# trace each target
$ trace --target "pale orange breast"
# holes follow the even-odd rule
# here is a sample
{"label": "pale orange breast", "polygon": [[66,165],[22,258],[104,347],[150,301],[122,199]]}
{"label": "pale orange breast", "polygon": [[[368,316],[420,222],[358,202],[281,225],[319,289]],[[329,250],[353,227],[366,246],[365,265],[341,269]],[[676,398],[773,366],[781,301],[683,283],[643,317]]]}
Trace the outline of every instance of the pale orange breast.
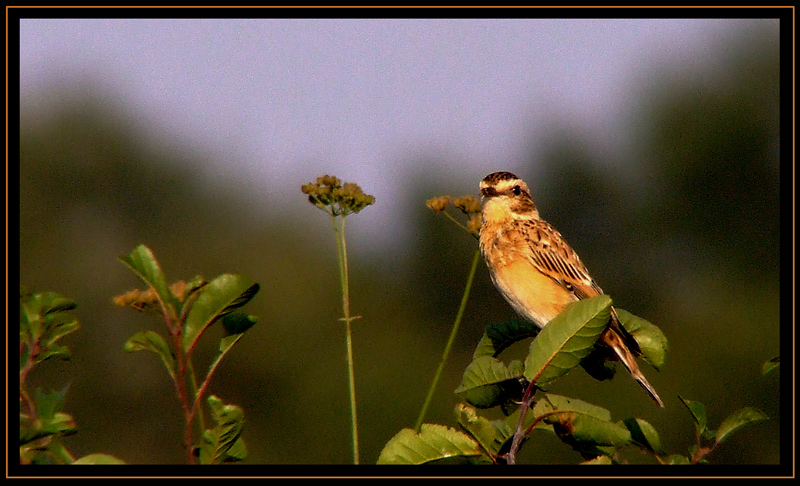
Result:
{"label": "pale orange breast", "polygon": [[563,310],[569,304],[576,300],[574,294],[568,291],[552,279],[539,272],[533,265],[524,260],[517,260],[494,269],[491,273],[492,280],[517,313],[541,327],[543,327]]}
{"label": "pale orange breast", "polygon": [[481,233],[480,243],[494,284],[518,314],[542,328],[569,304],[577,299],[574,294],[568,291],[554,280],[540,272],[530,259],[531,252],[528,239],[515,226],[497,225],[486,225]]}

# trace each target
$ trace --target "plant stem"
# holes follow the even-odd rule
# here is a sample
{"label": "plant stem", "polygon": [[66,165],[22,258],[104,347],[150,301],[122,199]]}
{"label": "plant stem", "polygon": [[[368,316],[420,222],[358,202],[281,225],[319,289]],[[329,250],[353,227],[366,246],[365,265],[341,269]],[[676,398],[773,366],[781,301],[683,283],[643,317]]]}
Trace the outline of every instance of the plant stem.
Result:
{"label": "plant stem", "polygon": [[448,218],[454,223],[468,233],[472,234],[472,232],[465,225],[461,223],[453,217],[453,216],[446,212],[442,212],[441,214]]}
{"label": "plant stem", "polygon": [[172,338],[176,362],[176,375],[174,379],[177,394],[183,410],[185,419],[184,446],[186,450],[188,464],[193,464],[194,462],[192,431],[191,430],[192,425],[191,412],[187,388],[187,367],[193,372],[188,356],[183,353],[181,330],[181,323],[176,322],[177,317],[164,302],[161,303],[165,318],[168,331]]}
{"label": "plant stem", "polygon": [[536,379],[529,382],[523,397],[520,408],[520,414],[509,451],[505,456],[507,465],[515,465],[515,457],[523,438],[531,430],[523,431],[523,426],[526,414],[532,401],[535,390],[535,383]]}
{"label": "plant stem", "polygon": [[430,404],[452,347],[460,325],[466,306],[471,288],[480,258],[480,250],[478,249],[475,254],[459,308],[441,359],[419,416],[415,425],[415,431],[419,432],[425,415]]}
{"label": "plant stem", "polygon": [[339,230],[336,220],[336,216],[332,214],[337,247],[341,285],[342,289],[343,320],[346,326],[346,357],[348,368],[348,377],[349,393],[351,413],[351,429],[353,448],[353,464],[359,464],[359,456],[357,422],[356,401],[353,357],[352,334],[351,322],[354,318],[350,316],[349,301],[349,278],[345,232],[345,214],[341,215],[341,233]]}
{"label": "plant stem", "polygon": [[192,403],[187,419],[188,424],[192,422],[197,418],[198,432],[201,437],[205,431],[204,418],[200,403],[209,381],[210,377],[206,378],[202,386],[198,389],[196,374],[191,359],[188,359],[187,364],[189,379],[192,389],[192,395],[191,399]]}

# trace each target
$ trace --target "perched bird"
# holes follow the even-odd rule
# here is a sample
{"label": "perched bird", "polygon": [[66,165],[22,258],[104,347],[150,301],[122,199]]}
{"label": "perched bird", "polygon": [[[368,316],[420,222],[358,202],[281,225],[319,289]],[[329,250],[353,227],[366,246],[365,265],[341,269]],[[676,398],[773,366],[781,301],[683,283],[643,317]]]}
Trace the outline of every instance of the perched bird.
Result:
{"label": "perched bird", "polygon": [[[490,272],[493,283],[518,314],[542,328],[573,302],[603,293],[575,252],[566,242],[558,231],[541,218],[526,183],[510,172],[495,172],[486,176],[480,183],[480,191],[483,204],[480,234],[480,248]],[[638,367],[635,359],[642,354],[638,344],[620,323],[616,311],[611,307],[611,324],[600,338],[600,342],[613,352],[613,359],[618,359],[659,406],[665,406]]]}

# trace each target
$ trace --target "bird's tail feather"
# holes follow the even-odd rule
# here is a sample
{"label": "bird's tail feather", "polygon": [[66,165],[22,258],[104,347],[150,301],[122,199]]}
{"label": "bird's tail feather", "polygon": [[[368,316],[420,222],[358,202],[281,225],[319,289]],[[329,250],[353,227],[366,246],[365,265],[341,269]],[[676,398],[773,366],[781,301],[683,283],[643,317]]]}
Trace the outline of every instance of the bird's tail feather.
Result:
{"label": "bird's tail feather", "polygon": [[636,382],[641,386],[660,407],[665,406],[655,390],[642,373],[633,354],[618,330],[621,326],[618,322],[613,324],[604,334],[602,340],[605,344],[611,348],[616,356],[628,371]]}

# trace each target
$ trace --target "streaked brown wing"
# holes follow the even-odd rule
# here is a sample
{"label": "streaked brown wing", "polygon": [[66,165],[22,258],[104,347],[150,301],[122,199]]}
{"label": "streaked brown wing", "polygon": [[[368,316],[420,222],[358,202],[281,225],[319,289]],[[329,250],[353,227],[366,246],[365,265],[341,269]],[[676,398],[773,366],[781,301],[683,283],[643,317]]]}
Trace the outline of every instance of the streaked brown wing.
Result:
{"label": "streaked brown wing", "polygon": [[525,222],[524,226],[531,251],[531,261],[541,272],[550,277],[575,295],[578,300],[602,294],[602,290],[592,278],[586,268],[572,248],[565,242],[558,231],[545,221],[541,220],[531,220]]}
{"label": "streaked brown wing", "polygon": [[[603,294],[602,288],[593,280],[588,271],[577,255],[556,230],[548,222],[541,220],[531,220],[525,225],[528,232],[528,239],[531,250],[531,261],[541,272],[550,277],[575,295],[578,300]],[[641,356],[641,350],[633,337],[621,324],[614,308],[612,306],[610,327],[625,343],[634,356]]]}

